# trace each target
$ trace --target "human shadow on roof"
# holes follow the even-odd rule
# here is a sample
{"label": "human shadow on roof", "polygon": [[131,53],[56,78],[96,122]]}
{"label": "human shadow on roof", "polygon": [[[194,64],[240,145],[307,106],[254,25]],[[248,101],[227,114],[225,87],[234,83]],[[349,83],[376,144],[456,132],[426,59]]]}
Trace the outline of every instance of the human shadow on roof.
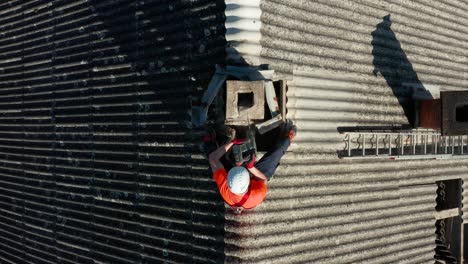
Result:
{"label": "human shadow on roof", "polygon": [[[387,83],[391,88],[394,95],[402,107],[410,125],[414,128],[415,122],[415,107],[412,99],[414,87],[425,92],[425,89],[418,76],[395,34],[392,29],[391,15],[390,14],[383,17],[382,21],[376,25],[376,29],[371,33],[373,38],[372,43],[373,49],[372,51],[374,68],[373,73],[377,77],[379,72],[385,79]],[[428,99],[433,97],[428,94]]]}
{"label": "human shadow on roof", "polygon": [[[432,95],[428,92],[422,83],[402,47],[400,42],[392,29],[391,15],[390,14],[383,17],[381,22],[377,24],[375,30],[371,33],[372,37],[372,50],[374,70],[373,71],[374,76],[378,77],[379,73],[383,77],[397,99],[403,110],[409,123],[401,124],[396,124],[381,126],[364,126],[342,127],[337,128],[338,132],[342,133],[349,132],[382,132],[389,133],[400,132],[403,130],[409,130],[416,126],[414,92],[417,91],[419,97],[426,99],[432,99]],[[339,157],[348,156],[347,152],[343,150],[338,150],[337,153]],[[362,155],[362,150],[353,149],[351,155]]]}

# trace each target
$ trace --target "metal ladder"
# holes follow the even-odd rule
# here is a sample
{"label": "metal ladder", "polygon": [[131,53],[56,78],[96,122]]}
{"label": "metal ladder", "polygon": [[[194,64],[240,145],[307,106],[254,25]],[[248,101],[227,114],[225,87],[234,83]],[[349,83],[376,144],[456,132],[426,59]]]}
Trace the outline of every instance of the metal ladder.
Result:
{"label": "metal ladder", "polygon": [[367,158],[371,157],[397,159],[441,159],[464,158],[468,158],[468,135],[458,136],[442,136],[439,131],[431,130],[416,130],[410,130],[398,132],[347,132],[343,133],[344,137],[345,147],[339,156],[342,158]]}

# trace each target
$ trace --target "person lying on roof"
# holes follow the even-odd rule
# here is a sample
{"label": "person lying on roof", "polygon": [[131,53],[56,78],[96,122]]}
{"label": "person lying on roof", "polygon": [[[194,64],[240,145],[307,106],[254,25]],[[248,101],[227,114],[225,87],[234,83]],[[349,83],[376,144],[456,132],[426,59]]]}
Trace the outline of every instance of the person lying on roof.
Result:
{"label": "person lying on roof", "polygon": [[267,193],[267,182],[271,179],[277,168],[281,159],[287,150],[296,133],[296,127],[290,123],[285,136],[279,139],[278,143],[257,162],[254,156],[249,163],[244,166],[238,164],[227,172],[220,160],[231,148],[234,145],[243,143],[245,141],[236,139],[220,147],[209,155],[209,162],[213,173],[213,177],[219,189],[221,195],[225,202],[233,209],[235,213],[240,213],[244,209],[251,209],[263,202]]}

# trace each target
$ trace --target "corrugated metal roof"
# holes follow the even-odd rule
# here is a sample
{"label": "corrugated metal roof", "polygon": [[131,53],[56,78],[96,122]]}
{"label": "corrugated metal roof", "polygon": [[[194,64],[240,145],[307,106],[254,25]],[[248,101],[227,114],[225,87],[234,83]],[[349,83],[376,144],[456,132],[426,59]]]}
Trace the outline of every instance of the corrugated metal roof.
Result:
{"label": "corrugated metal roof", "polygon": [[334,0],[304,1],[262,0],[261,5],[262,12],[261,43],[262,47],[260,64],[267,64],[281,76],[288,79],[288,118],[292,118],[298,126],[298,134],[276,175],[269,183],[269,193],[264,203],[254,210],[241,216],[228,215],[226,241],[236,247],[227,247],[228,260],[247,263],[434,263],[435,231],[436,181],[457,178],[466,179],[467,162],[456,160],[429,160],[395,161],[379,159],[339,160],[336,152],[345,148],[338,130],[342,127],[372,126],[376,127],[408,125],[410,121],[407,105],[411,98],[412,87],[434,87],[444,90],[467,89],[466,73],[468,69],[466,24],[468,5],[463,1],[450,0],[438,1],[417,0],[413,1],[344,1]]}
{"label": "corrugated metal roof", "polygon": [[253,211],[239,217],[229,216],[227,233],[240,232],[240,236],[227,237],[227,241],[241,247],[233,252],[226,253],[240,258],[246,263],[429,263],[433,259],[435,243],[435,225],[434,212],[436,192],[435,180],[454,178],[465,178],[466,164],[458,161],[439,161],[431,163],[416,161],[406,161],[402,162],[375,160],[345,161],[298,159],[287,158],[269,185],[269,193],[265,202]]}
{"label": "corrugated metal roof", "polygon": [[[465,89],[467,68],[466,3],[457,0],[375,1],[285,1],[281,0],[212,2],[205,0],[168,2],[144,1],[16,1],[0,3],[0,211],[0,261],[7,263],[215,263],[219,262],[266,263],[428,263],[434,260],[436,180],[465,178],[466,163],[455,160],[431,161],[339,160],[335,152],[343,148],[337,127],[363,125],[382,126],[408,123],[405,101],[408,97],[408,83],[445,89]],[[206,161],[197,148],[199,133],[190,127],[190,104],[197,100],[211,76],[215,63],[224,63],[226,37],[238,50],[228,49],[228,55],[241,55],[253,64],[266,64],[289,81],[288,117],[294,119],[299,129],[297,138],[269,186],[267,200],[256,209],[238,216],[225,213],[222,202],[209,175]]]}
{"label": "corrugated metal roof", "polygon": [[206,170],[198,168],[199,161],[192,158],[196,151],[190,126],[191,98],[196,98],[208,81],[216,63],[223,62],[225,55],[224,2],[203,0],[165,2],[153,1],[67,1],[19,0],[0,3],[0,263],[212,263],[224,260],[224,220],[222,203],[218,200],[215,187],[206,176]]}
{"label": "corrugated metal roof", "polygon": [[226,0],[226,20],[225,24],[226,28],[226,35],[227,45],[226,50],[228,63],[237,64],[241,64],[258,65],[260,62],[260,57],[261,47],[260,42],[261,36],[260,29],[262,24],[260,18],[261,17],[260,0]]}

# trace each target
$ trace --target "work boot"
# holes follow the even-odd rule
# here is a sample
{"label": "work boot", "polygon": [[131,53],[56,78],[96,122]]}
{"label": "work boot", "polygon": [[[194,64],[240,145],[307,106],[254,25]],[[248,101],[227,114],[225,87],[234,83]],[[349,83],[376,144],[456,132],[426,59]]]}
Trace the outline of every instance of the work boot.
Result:
{"label": "work boot", "polygon": [[286,123],[285,124],[284,128],[285,132],[285,136],[289,138],[290,141],[294,141],[293,140],[297,132],[297,127],[293,124],[292,120],[288,119]]}
{"label": "work boot", "polygon": [[288,133],[288,137],[290,141],[294,141],[292,140],[294,139],[297,132],[297,128],[294,124],[290,129]]}

